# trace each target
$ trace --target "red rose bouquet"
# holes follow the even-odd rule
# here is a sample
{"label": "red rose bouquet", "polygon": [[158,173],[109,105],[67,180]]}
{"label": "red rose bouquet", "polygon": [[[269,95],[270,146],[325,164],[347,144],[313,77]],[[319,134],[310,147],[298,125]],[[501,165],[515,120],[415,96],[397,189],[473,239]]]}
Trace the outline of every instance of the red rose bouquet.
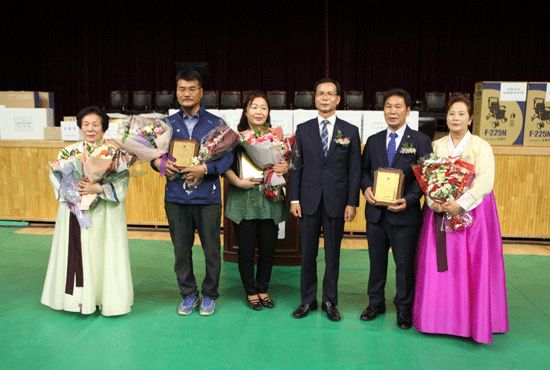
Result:
{"label": "red rose bouquet", "polygon": [[[221,121],[219,125],[202,138],[197,157],[193,157],[193,164],[196,165],[204,164],[219,159],[233,150],[240,142],[240,136],[222,121]],[[192,187],[186,179],[184,186],[185,191],[189,194],[199,186],[202,181],[202,179]],[[172,176],[171,180],[180,176],[184,179],[186,178],[186,174]]]}
{"label": "red rose bouquet", "polygon": [[[426,195],[433,200],[441,203],[455,200],[461,196],[469,187],[474,177],[474,165],[466,162],[459,158],[441,157],[437,157],[433,153],[428,156],[421,158],[418,163],[412,166],[416,178],[419,183],[421,188]],[[472,218],[467,212],[463,212],[456,216],[446,218],[446,230],[451,231],[463,229],[471,224]]]}

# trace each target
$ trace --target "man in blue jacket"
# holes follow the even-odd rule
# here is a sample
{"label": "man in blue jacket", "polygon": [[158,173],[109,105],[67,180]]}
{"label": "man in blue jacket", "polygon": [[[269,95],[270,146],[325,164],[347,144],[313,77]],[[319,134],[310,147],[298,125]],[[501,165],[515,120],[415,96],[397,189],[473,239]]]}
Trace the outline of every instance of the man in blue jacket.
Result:
{"label": "man in blue jacket", "polygon": [[[172,161],[166,161],[166,174],[168,178],[165,189],[165,208],[175,255],[175,271],[183,300],[177,311],[182,315],[189,315],[199,303],[199,292],[193,271],[192,254],[192,247],[194,243],[194,231],[198,232],[205,256],[206,274],[201,287],[202,300],[200,308],[200,315],[211,315],[215,310],[215,301],[219,295],[218,290],[221,264],[220,239],[220,228],[222,207],[221,202],[221,189],[219,176],[229,169],[233,161],[233,154],[229,153],[218,160],[199,165],[178,169]],[[201,75],[195,71],[183,71],[176,76],[177,90],[177,98],[182,110],[167,118],[173,128],[172,139],[195,139],[200,143],[204,136],[223,122],[220,118],[206,111],[200,103],[203,93]],[[185,173],[191,186],[198,186],[190,193],[184,189],[184,180],[179,176],[173,180],[169,179],[178,173]],[[157,158],[151,163],[154,170],[159,171],[163,159]]]}

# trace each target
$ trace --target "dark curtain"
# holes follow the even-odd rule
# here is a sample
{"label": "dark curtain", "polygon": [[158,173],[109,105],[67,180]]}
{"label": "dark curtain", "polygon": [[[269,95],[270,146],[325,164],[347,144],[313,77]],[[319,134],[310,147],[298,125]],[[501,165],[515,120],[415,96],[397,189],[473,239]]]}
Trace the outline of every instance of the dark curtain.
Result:
{"label": "dark curtain", "polygon": [[374,105],[374,92],[399,87],[407,89],[415,99],[423,99],[425,91],[472,92],[476,81],[550,81],[548,72],[550,28],[542,14],[545,9],[535,3],[491,5],[479,2],[471,6],[442,2],[418,5],[403,2],[375,3],[329,0],[326,13],[323,0],[314,5],[305,2],[209,1],[198,2],[144,3],[99,5],[92,1],[75,2],[68,5],[19,3],[18,10],[6,11],[1,15],[2,41],[0,90],[34,90],[54,92],[56,124],[63,116],[76,115],[79,109],[92,104],[108,106],[109,90],[175,90],[175,61],[205,61],[209,63],[211,79],[205,82],[205,89],[222,90],[286,90],[292,100],[294,91],[312,89],[313,82],[325,76],[325,25],[328,25],[329,75],[342,83],[343,89],[364,91],[367,105]]}
{"label": "dark curtain", "polygon": [[550,25],[541,15],[544,9],[540,2],[512,2],[493,4],[486,2],[467,3],[463,2],[376,2],[366,7],[364,3],[341,3],[330,0],[329,17],[331,21],[329,26],[331,59],[330,75],[342,82],[344,89],[365,91],[367,104],[374,106],[375,92],[401,87],[409,91],[414,99],[424,99],[425,92],[468,92],[473,94],[475,83],[479,81],[550,81],[549,68],[550,50],[546,43],[550,36]]}

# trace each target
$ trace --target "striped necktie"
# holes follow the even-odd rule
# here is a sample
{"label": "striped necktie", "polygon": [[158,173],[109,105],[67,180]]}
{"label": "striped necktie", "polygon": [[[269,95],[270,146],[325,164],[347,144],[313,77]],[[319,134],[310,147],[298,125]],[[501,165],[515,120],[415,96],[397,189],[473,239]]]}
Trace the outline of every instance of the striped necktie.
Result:
{"label": "striped necktie", "polygon": [[328,138],[328,134],[327,125],[329,122],[328,120],[324,120],[320,123],[322,123],[323,127],[322,126],[321,137],[323,146],[323,150],[326,157],[329,147]]}

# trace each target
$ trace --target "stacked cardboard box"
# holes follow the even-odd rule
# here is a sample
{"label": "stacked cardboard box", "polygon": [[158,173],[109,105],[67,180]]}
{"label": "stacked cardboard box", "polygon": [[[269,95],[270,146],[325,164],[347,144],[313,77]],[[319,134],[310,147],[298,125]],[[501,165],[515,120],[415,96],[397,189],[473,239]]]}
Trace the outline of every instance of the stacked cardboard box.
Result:
{"label": "stacked cardboard box", "polygon": [[527,94],[527,82],[478,82],[475,86],[474,107],[473,128],[472,132],[487,141],[492,145],[523,145],[524,123]]}
{"label": "stacked cardboard box", "polygon": [[530,82],[528,86],[526,109],[523,146],[550,146],[550,83],[546,82]]}
{"label": "stacked cardboard box", "polygon": [[22,91],[1,91],[0,96],[0,138],[4,140],[25,140],[29,139],[42,140],[56,140],[60,136],[58,131],[54,127],[54,116],[53,112],[54,104],[54,94],[50,92]]}

